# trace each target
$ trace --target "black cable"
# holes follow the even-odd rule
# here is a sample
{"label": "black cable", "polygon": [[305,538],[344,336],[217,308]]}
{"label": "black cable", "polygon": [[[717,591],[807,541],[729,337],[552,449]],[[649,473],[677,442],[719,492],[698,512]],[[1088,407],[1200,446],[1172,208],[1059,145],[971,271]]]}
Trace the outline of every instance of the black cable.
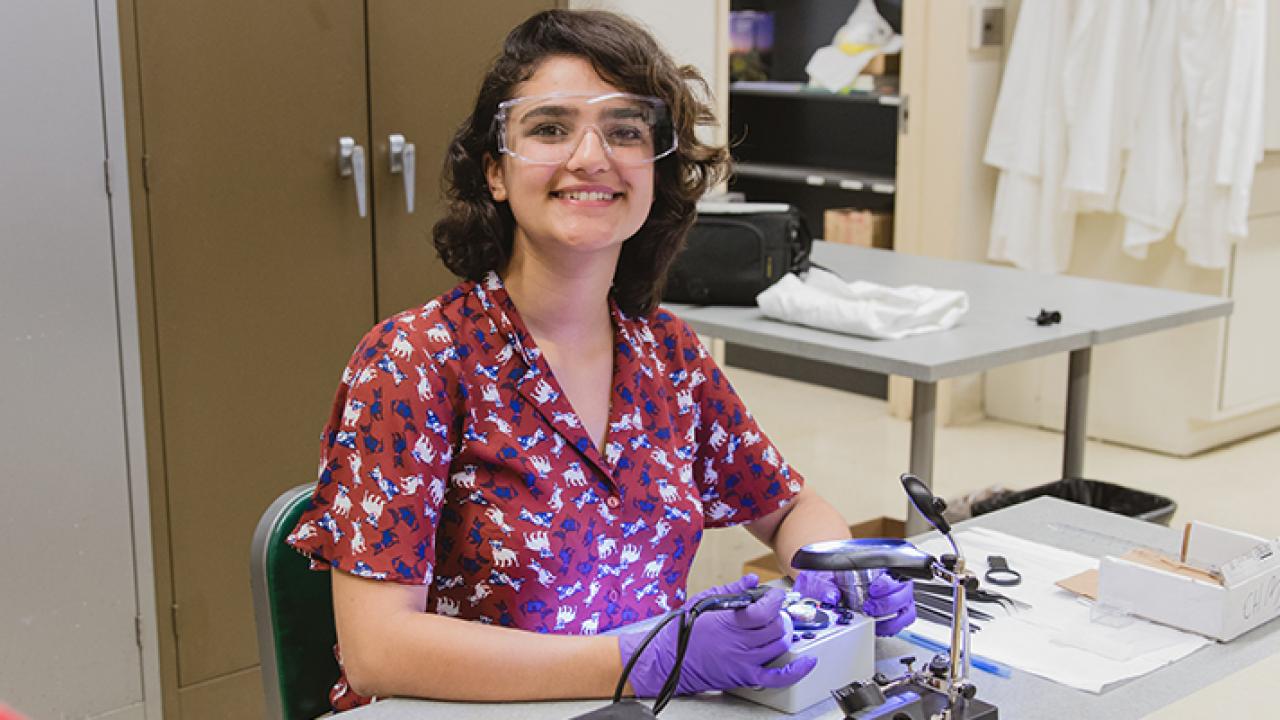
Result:
{"label": "black cable", "polygon": [[652,713],[657,714],[674,698],[682,670],[683,662],[692,633],[693,624],[703,613],[711,611],[740,609],[756,601],[766,593],[769,588],[754,588],[741,593],[711,595],[692,604],[687,610],[670,613],[648,632],[625,666],[615,689],[612,702],[619,703],[628,678],[640,656],[660,631],[673,620],[679,618],[681,622],[678,630],[676,655],[673,666],[655,701]]}
{"label": "black cable", "polygon": [[686,613],[680,627],[677,643],[677,652],[673,668],[657,697],[653,707],[653,711],[655,715],[661,712],[671,700],[675,697],[683,666],[683,662],[692,633],[693,624],[702,613],[696,608]]}
{"label": "black cable", "polygon": [[833,275],[842,281],[848,283],[849,281],[843,276],[841,274],[830,268],[815,262],[811,262],[810,266],[827,272]]}
{"label": "black cable", "polygon": [[683,618],[683,613],[677,612],[670,614],[651,629],[633,654],[624,668],[614,692],[612,702],[617,703],[621,701],[621,696],[631,671],[642,653],[656,636],[668,623],[677,618]]}

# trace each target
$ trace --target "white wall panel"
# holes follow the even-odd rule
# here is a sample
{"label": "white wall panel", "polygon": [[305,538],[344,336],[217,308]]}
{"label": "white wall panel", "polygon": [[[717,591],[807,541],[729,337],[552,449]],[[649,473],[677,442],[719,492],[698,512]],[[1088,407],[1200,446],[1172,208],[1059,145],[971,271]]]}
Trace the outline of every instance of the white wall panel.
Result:
{"label": "white wall panel", "polygon": [[1264,404],[1280,404],[1280,374],[1277,370],[1277,359],[1280,355],[1280,319],[1276,318],[1277,281],[1280,277],[1280,214],[1251,219],[1250,237],[1238,243],[1235,250],[1231,281],[1231,294],[1236,303],[1235,310],[1227,322],[1221,405],[1223,410],[1243,409]]}

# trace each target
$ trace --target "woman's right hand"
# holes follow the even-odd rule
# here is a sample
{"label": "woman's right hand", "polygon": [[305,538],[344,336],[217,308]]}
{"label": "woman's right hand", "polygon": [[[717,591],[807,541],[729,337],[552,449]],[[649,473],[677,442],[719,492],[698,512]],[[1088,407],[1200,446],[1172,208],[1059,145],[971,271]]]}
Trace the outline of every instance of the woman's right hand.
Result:
{"label": "woman's right hand", "polygon": [[[772,688],[785,687],[799,681],[816,666],[816,658],[804,656],[780,668],[767,668],[763,666],[788,650],[791,644],[792,629],[789,619],[780,611],[786,595],[781,589],[773,588],[757,601],[742,609],[706,612],[694,623],[676,693],[680,695],[750,686]],[[640,656],[631,672],[630,683],[638,697],[653,697],[659,693],[674,665],[677,648],[679,621],[671,621],[653,640]],[[755,575],[748,575],[733,583],[712,588],[692,598],[686,607],[709,595],[741,593],[759,585]],[[637,632],[619,635],[619,646],[624,667],[636,651],[647,632]]]}

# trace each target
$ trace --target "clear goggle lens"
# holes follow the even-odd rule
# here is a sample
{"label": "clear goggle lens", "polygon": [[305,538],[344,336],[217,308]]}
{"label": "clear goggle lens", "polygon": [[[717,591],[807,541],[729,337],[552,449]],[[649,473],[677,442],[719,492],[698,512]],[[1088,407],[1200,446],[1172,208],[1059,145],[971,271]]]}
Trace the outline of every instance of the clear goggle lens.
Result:
{"label": "clear goggle lens", "polygon": [[593,131],[610,157],[619,164],[632,165],[652,163],[676,150],[676,141],[667,104],[658,98],[619,93],[594,96],[558,94],[517,98],[500,103],[497,118],[501,152],[534,164],[560,164],[566,162],[577,149],[588,131]]}

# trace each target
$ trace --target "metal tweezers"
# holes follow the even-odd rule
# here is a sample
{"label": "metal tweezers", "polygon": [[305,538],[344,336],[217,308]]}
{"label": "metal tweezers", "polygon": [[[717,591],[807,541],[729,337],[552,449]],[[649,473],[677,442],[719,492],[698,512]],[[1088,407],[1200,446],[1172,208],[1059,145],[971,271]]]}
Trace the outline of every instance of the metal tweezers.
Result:
{"label": "metal tweezers", "polygon": [[[1033,607],[1029,604],[992,591],[979,589],[968,593],[968,599],[978,602],[995,603],[1010,611],[1014,609],[1028,610]],[[917,591],[937,595],[941,595],[949,597],[952,595],[952,587],[948,584],[922,582],[918,581],[913,584]]]}
{"label": "metal tweezers", "polygon": [[[952,625],[953,617],[952,613],[935,609],[927,605],[916,602],[917,617],[934,623],[948,627]],[[971,621],[969,625],[970,632],[976,632],[981,630],[981,626]]]}
{"label": "metal tweezers", "polygon": [[[950,615],[955,613],[950,598],[928,592],[916,591],[915,600],[917,607],[924,606],[937,611],[946,613]],[[970,608],[968,612],[971,617],[980,620],[992,620],[995,616],[975,608]]]}

